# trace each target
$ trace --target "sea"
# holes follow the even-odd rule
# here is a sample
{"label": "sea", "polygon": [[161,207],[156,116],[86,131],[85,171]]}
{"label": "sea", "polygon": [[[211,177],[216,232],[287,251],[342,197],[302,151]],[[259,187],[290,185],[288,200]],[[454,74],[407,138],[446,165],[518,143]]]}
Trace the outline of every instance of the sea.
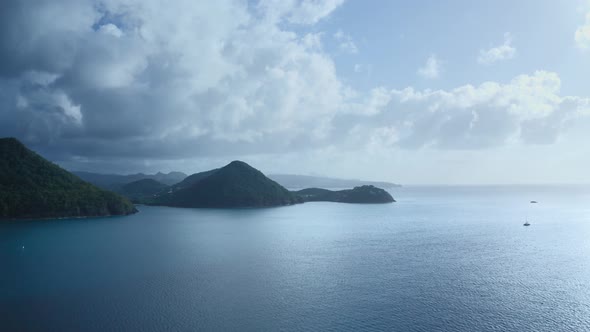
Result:
{"label": "sea", "polygon": [[123,217],[6,222],[0,224],[0,331],[553,331],[590,331],[590,187],[580,186],[409,186],[389,190],[398,202],[390,204],[349,204],[320,202],[261,209],[193,209],[140,206],[138,214]]}

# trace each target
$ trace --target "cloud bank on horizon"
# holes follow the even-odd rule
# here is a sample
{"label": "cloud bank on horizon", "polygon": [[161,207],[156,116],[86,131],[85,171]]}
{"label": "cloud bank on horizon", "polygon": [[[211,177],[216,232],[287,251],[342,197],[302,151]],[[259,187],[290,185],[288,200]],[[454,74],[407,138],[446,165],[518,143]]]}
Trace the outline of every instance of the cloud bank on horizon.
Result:
{"label": "cloud bank on horizon", "polygon": [[[385,80],[366,78],[367,84],[357,84],[356,75],[364,75],[362,68],[374,67],[362,54],[378,47],[396,48],[393,36],[390,47],[374,45],[350,24],[344,0],[177,1],[164,3],[156,0],[69,0],[37,1],[7,0],[0,3],[0,135],[17,137],[70,168],[132,171],[129,167],[193,167],[209,160],[253,158],[269,169],[298,161],[303,169],[311,170],[313,162],[327,172],[334,161],[354,163],[355,157],[374,158],[375,166],[365,165],[367,174],[375,173],[387,181],[399,178],[387,175],[388,169],[410,167],[391,155],[414,156],[407,159],[425,163],[449,155],[471,158],[472,152],[486,150],[508,157],[516,147],[537,146],[558,147],[561,138],[590,123],[590,98],[561,92],[565,83],[554,67],[517,70],[501,80],[479,78],[454,85],[444,78],[452,76],[455,60],[440,49],[399,49],[399,52],[415,52],[414,72],[403,86]],[[515,41],[509,31],[498,46],[498,35],[480,43],[468,53],[474,66],[497,68],[514,62],[522,37]],[[564,38],[574,38],[571,48],[583,54],[589,46],[588,19],[582,15],[577,28]],[[365,175],[358,168],[343,166],[339,175],[359,177]],[[420,180],[421,175],[415,172],[407,177]]]}

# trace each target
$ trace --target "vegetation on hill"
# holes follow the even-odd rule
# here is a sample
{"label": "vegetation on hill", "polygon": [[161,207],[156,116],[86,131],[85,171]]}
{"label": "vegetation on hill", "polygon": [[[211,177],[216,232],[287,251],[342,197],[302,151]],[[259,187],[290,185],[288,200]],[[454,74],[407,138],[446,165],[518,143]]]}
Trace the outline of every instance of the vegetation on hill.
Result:
{"label": "vegetation on hill", "polygon": [[[169,173],[185,179],[171,186],[141,174],[143,178],[118,186],[118,192],[135,202],[148,204],[187,207],[212,207],[216,208],[241,207],[263,207],[287,205],[309,201],[327,201],[351,203],[385,203],[394,201],[390,194],[384,190],[371,185],[359,186],[349,190],[334,191],[317,188],[312,188],[291,192],[256,169],[241,161],[234,161],[224,167],[191,175],[186,177],[181,173]],[[130,201],[112,192],[100,189],[46,160],[13,138],[2,138],[0,142],[0,218],[45,218],[120,215],[133,213],[137,210]],[[109,175],[87,173],[96,175],[95,179],[114,179]],[[161,172],[154,176],[165,176]]]}
{"label": "vegetation on hill", "polygon": [[117,190],[118,193],[128,198],[135,203],[148,204],[153,203],[156,197],[161,194],[170,187],[153,179],[142,179],[124,185]]}
{"label": "vegetation on hill", "polygon": [[392,196],[386,191],[380,188],[375,187],[371,185],[366,185],[364,186],[359,186],[352,189],[336,191],[318,188],[309,188],[298,191],[294,191],[293,193],[305,201],[326,201],[348,203],[386,203],[395,202]]}
{"label": "vegetation on hill", "polygon": [[234,161],[224,167],[191,175],[181,182],[155,194],[153,205],[162,205],[184,207],[213,207],[217,208],[238,207],[261,207],[287,205],[312,201],[326,201],[348,203],[383,203],[394,202],[393,197],[386,191],[371,185],[358,186],[353,189],[334,191],[317,188],[310,188],[298,191],[290,192],[279,184],[268,178],[264,174],[245,163],[240,161]]}
{"label": "vegetation on hill", "polygon": [[300,198],[267,177],[261,172],[241,161],[234,161],[222,168],[202,173],[185,179],[186,183],[181,183],[169,193],[163,195],[156,199],[155,204],[162,205],[184,207],[208,207],[217,208],[240,207],[262,207],[288,205],[301,202]]}
{"label": "vegetation on hill", "polygon": [[45,159],[27,148],[15,138],[1,138],[0,143],[0,219],[13,218],[47,218],[93,216],[124,215],[137,212],[132,203],[117,194],[97,188]]}
{"label": "vegetation on hill", "polygon": [[203,179],[211,175],[219,170],[220,169],[214,169],[212,170],[196,173],[186,177],[184,180],[171,186],[171,190],[176,191],[181,189],[190,187],[194,185]]}

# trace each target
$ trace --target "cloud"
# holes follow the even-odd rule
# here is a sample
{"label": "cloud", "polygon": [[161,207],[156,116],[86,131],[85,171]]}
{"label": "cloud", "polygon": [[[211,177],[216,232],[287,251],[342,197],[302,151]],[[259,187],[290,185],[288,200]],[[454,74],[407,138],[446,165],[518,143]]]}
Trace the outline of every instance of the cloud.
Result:
{"label": "cloud", "polygon": [[[334,61],[322,46],[322,32],[312,25],[328,17],[342,1],[261,1],[256,3],[225,0],[204,2],[174,1],[165,6],[155,0],[56,0],[47,2],[7,0],[0,3],[0,132],[4,136],[16,136],[52,159],[80,165],[119,163],[129,165],[162,165],[161,161],[185,165],[192,159],[219,159],[261,155],[309,153],[329,149],[340,151],[389,149],[394,148],[479,149],[519,142],[526,144],[550,144],[559,139],[572,123],[586,120],[590,114],[587,98],[560,94],[561,83],[557,74],[542,71],[516,77],[508,83],[488,82],[477,86],[465,85],[449,90],[417,90],[412,87],[397,89],[381,86],[364,92],[354,90],[338,77]],[[433,54],[419,72],[426,78],[440,77],[441,61]],[[355,70],[370,73],[371,65],[358,65]]]}
{"label": "cloud", "polygon": [[574,38],[577,46],[582,49],[586,49],[590,48],[590,13],[587,13],[585,22],[583,25],[579,26],[575,32]]}
{"label": "cloud", "polygon": [[505,33],[504,38],[503,44],[486,50],[481,49],[477,59],[478,63],[485,65],[490,65],[496,62],[511,59],[516,55],[516,49],[512,45],[512,37],[510,33]]}
{"label": "cloud", "polygon": [[123,33],[117,26],[111,23],[106,23],[108,24],[101,25],[98,30],[100,32],[111,35],[115,37],[122,37]]}
{"label": "cloud", "polygon": [[350,54],[354,54],[358,53],[358,48],[350,36],[346,34],[341,30],[339,30],[334,34],[334,38],[338,41],[340,50]]}
{"label": "cloud", "polygon": [[343,1],[262,1],[254,8],[241,1],[223,1],[207,2],[177,1],[165,6],[154,0],[114,0],[92,1],[56,0],[51,2],[5,1],[0,4],[0,91],[0,131],[5,135],[18,136],[47,150],[66,151],[75,156],[169,158],[281,150],[319,143],[327,136],[330,121],[346,98],[347,88],[339,81],[332,59],[322,51],[320,34],[308,34],[301,36],[284,26],[285,21],[292,24],[314,24],[328,15]]}
{"label": "cloud", "polygon": [[417,72],[422,77],[429,79],[435,79],[440,77],[441,72],[442,68],[442,64],[435,54],[429,56],[424,66],[419,68]]}
{"label": "cloud", "polygon": [[353,71],[358,74],[363,74],[368,77],[370,77],[371,76],[373,71],[373,67],[371,64],[357,63],[353,65]]}
{"label": "cloud", "polygon": [[283,20],[292,24],[307,25],[313,25],[331,14],[337,8],[343,4],[345,0],[262,0],[258,2],[258,7],[266,18],[276,23]]}
{"label": "cloud", "polygon": [[560,95],[561,82],[557,74],[543,71],[538,71],[531,75],[519,75],[506,84],[487,82],[478,86],[466,85],[450,90],[430,90],[418,91],[413,88],[387,90],[383,88],[374,90],[370,99],[358,107],[366,107],[366,112],[359,112],[367,117],[364,121],[357,121],[354,134],[358,142],[369,142],[373,149],[380,140],[385,147],[393,145],[408,149],[415,149],[425,147],[444,149],[481,149],[517,143],[528,144],[553,144],[576,121],[589,121],[590,103],[588,98]]}

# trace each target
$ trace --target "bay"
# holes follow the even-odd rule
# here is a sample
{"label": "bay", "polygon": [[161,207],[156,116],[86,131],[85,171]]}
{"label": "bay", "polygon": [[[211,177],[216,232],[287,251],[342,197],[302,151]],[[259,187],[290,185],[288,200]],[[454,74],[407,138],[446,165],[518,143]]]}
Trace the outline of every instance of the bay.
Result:
{"label": "bay", "polygon": [[[7,331],[82,331],[129,330],[156,331],[230,330],[251,331],[300,330],[355,331],[590,331],[590,189],[582,186],[476,186],[468,187],[397,187],[390,192],[399,202],[391,204],[367,205],[328,203],[308,203],[287,207],[260,209],[191,209],[139,206],[140,213],[126,217],[11,222],[0,224],[0,328]],[[522,227],[527,218],[532,226]]]}

